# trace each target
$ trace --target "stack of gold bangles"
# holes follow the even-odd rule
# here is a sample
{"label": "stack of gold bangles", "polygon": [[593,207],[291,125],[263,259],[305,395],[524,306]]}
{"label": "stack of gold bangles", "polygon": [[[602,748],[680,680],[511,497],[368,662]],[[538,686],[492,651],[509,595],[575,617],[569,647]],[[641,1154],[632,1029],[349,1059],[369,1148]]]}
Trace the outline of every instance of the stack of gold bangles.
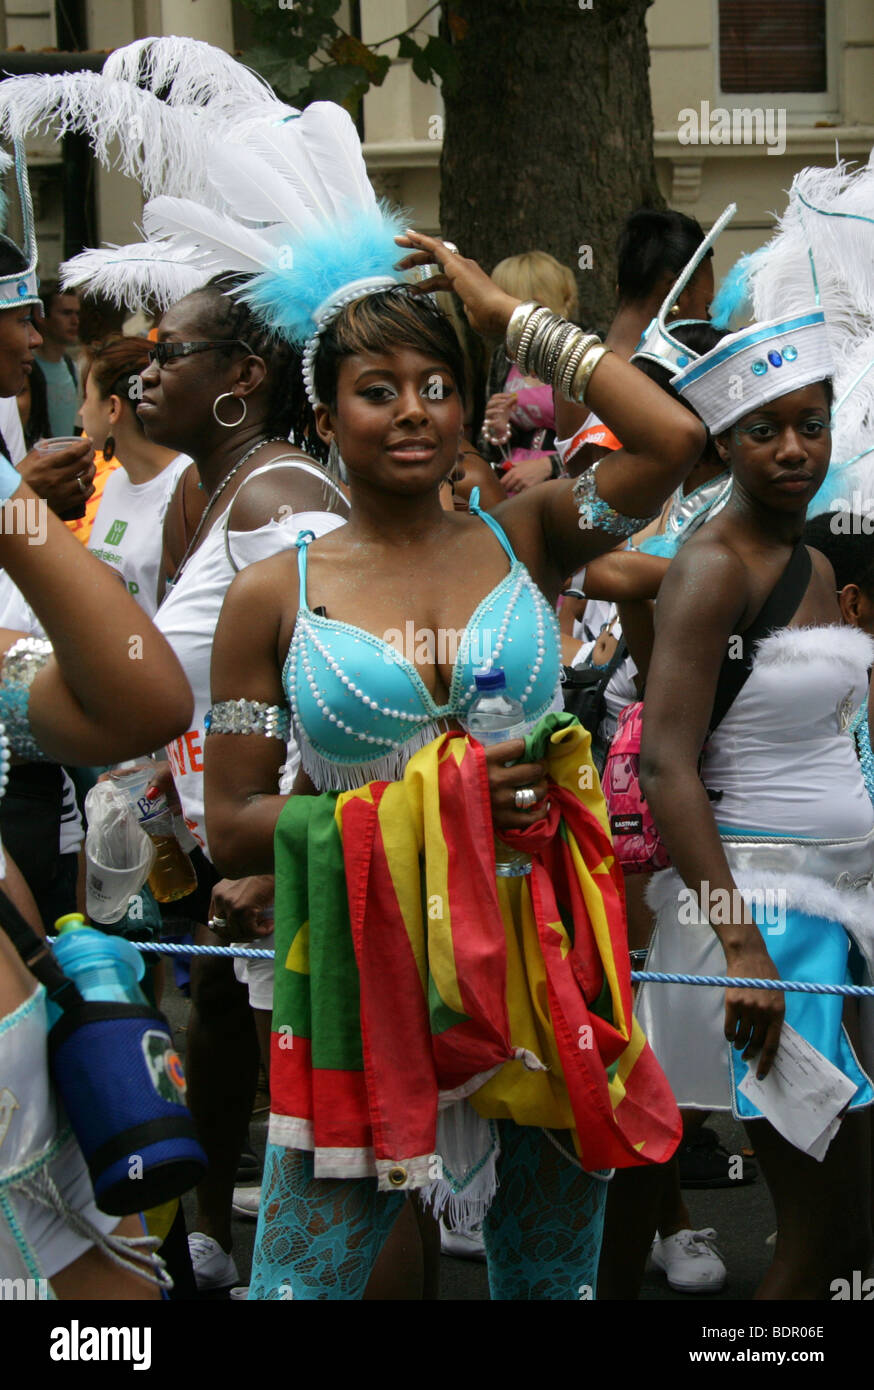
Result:
{"label": "stack of gold bangles", "polygon": [[592,375],[603,356],[612,350],[602,344],[597,335],[586,335],[576,326],[535,302],[524,302],[515,309],[510,319],[506,334],[506,352],[522,372],[551,385],[569,400],[582,404]]}

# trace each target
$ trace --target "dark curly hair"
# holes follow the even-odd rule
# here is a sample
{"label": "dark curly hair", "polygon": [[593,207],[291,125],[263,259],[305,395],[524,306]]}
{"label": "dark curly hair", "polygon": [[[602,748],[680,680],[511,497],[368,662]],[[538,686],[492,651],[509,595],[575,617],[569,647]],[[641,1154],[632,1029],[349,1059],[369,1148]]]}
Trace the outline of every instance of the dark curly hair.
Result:
{"label": "dark curly hair", "polygon": [[203,326],[211,338],[229,340],[227,354],[237,351],[236,340],[244,341],[266,364],[268,393],[265,427],[269,433],[291,439],[297,446],[321,455],[322,447],[315,430],[314,418],[303,387],[300,352],[261,323],[247,304],[232,293],[245,286],[250,277],[240,274],[223,274],[212,278],[201,290],[193,292],[208,302]]}

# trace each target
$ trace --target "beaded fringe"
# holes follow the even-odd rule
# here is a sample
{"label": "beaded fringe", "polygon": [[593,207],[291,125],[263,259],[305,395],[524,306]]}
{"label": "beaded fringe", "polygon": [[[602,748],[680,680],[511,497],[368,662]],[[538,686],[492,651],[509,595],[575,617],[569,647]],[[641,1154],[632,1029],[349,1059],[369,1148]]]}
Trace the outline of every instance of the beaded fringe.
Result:
{"label": "beaded fringe", "polygon": [[295,729],[303,770],[320,791],[354,791],[372,781],[396,781],[401,779],[407,764],[412,756],[448,730],[447,720],[435,720],[423,726],[400,746],[381,756],[367,761],[345,764],[331,760],[318,753],[300,729]]}

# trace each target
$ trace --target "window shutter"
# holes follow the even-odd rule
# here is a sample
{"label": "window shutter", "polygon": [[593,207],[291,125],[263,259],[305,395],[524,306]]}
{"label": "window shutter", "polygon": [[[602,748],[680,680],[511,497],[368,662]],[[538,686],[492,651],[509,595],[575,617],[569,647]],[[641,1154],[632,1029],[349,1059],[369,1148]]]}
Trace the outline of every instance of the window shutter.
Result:
{"label": "window shutter", "polygon": [[719,0],[720,79],[722,91],[727,93],[824,92],[827,87],[826,51],[826,0],[779,0],[779,4],[763,5],[762,0]]}

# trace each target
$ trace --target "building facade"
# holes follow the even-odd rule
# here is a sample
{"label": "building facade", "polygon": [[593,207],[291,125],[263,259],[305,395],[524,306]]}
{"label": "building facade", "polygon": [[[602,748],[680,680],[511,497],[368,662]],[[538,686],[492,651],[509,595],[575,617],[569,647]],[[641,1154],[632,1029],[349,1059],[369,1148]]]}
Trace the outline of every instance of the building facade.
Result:
{"label": "building facade", "polygon": [[[718,246],[717,273],[765,240],[796,171],[809,163],[832,163],[837,148],[843,159],[864,162],[874,144],[874,4],[869,0],[710,0],[655,0],[648,13],[655,153],[660,184],[668,203],[710,225],[729,201],[738,202],[738,215]],[[373,89],[362,103],[365,155],[377,190],[410,209],[422,230],[438,230],[442,104],[438,87],[418,81],[409,62],[396,60],[382,87]],[[87,46],[108,50],[148,34],[182,34],[203,39],[232,51],[246,44],[247,12],[236,0],[79,0]],[[43,139],[30,147],[44,275],[52,274],[62,254],[59,146]],[[4,0],[0,48],[35,50],[59,45],[57,6],[50,0]],[[127,179],[99,169],[95,175],[95,224],[100,239],[121,242],[132,239],[140,210],[138,192]],[[361,0],[356,8],[362,39],[372,42],[405,29],[426,7],[422,0]],[[346,0],[342,21],[350,25],[356,20]],[[277,1],[278,24],[290,7]],[[437,14],[424,21],[436,33]]]}

